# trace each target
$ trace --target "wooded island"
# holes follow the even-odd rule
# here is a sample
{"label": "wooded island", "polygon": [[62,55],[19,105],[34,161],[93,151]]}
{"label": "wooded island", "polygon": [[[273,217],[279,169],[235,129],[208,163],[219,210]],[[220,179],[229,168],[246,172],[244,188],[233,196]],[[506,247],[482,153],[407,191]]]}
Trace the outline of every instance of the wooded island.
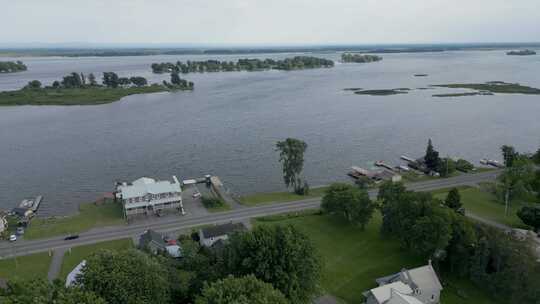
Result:
{"label": "wooded island", "polygon": [[155,84],[149,85],[147,80],[143,77],[119,77],[115,72],[103,72],[102,84],[98,83],[94,74],[91,73],[87,75],[74,72],[63,77],[62,81],[54,81],[51,86],[43,86],[41,82],[37,80],[30,81],[26,86],[19,90],[0,92],[0,106],[13,105],[93,105],[109,103],[120,100],[121,98],[129,95],[169,91],[182,90],[193,90],[195,84],[179,77],[178,73],[171,73],[171,78],[170,83],[164,80],[162,84]]}
{"label": "wooded island", "polygon": [[0,73],[12,73],[16,72],[25,71],[27,70],[27,66],[21,61],[0,61]]}
{"label": "wooded island", "polygon": [[235,62],[231,61],[208,60],[204,61],[188,61],[184,62],[178,61],[175,63],[168,62],[158,63],[154,63],[151,65],[153,73],[159,74],[164,73],[176,72],[185,74],[190,73],[221,72],[246,71],[281,70],[285,71],[318,68],[329,68],[334,66],[334,61],[326,59],[308,56],[297,56],[292,58],[287,58],[282,60],[266,59],[240,59]]}

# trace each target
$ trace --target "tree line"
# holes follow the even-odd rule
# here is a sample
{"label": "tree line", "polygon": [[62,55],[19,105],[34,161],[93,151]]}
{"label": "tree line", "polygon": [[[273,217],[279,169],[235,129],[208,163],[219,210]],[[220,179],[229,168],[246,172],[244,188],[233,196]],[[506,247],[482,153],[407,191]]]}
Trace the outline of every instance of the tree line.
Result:
{"label": "tree line", "polygon": [[383,218],[381,232],[386,235],[398,238],[402,246],[424,257],[434,259],[439,268],[454,275],[468,278],[479,287],[502,299],[515,303],[527,303],[536,304],[540,294],[540,267],[533,247],[527,242],[519,241],[504,231],[479,224],[474,224],[459,212],[460,206],[458,190],[451,191],[445,201],[434,198],[430,193],[407,191],[403,184],[386,183],[381,186],[378,198],[381,203],[380,208]]}
{"label": "tree line", "polygon": [[322,263],[314,247],[308,237],[292,226],[274,226],[267,225],[257,227],[248,232],[238,233],[231,236],[228,243],[210,248],[199,246],[197,233],[179,238],[183,251],[183,258],[179,260],[162,255],[153,255],[141,250],[114,251],[102,250],[87,258],[81,275],[77,277],[75,286],[67,287],[59,280],[52,283],[37,279],[27,281],[15,280],[7,282],[7,289],[0,292],[0,302],[8,304],[30,303],[55,304],[180,304],[184,303],[209,304],[249,303],[260,304],[274,303],[278,304],[309,303],[318,292]]}
{"label": "tree line", "polygon": [[153,73],[165,73],[176,72],[184,74],[191,73],[221,72],[244,71],[255,71],[275,69],[276,70],[295,70],[313,68],[320,68],[333,67],[335,63],[331,60],[308,56],[298,56],[291,58],[287,58],[282,60],[266,59],[240,59],[235,62],[231,61],[208,60],[204,61],[188,61],[184,62],[178,61],[175,63],[168,62],[160,63],[153,63],[151,66]]}
{"label": "tree line", "polygon": [[[59,81],[54,81],[51,86],[43,86],[41,82],[37,80],[30,81],[23,89],[35,90],[40,89],[74,89],[97,88],[103,87],[115,89],[117,88],[140,87],[148,86],[148,80],[145,78],[140,76],[126,77],[120,77],[114,72],[104,72],[100,84],[93,73],[86,74],[82,73],[73,72],[65,76]],[[178,73],[171,73],[171,83],[164,81],[163,84],[170,89],[193,89],[194,85],[193,82],[188,81],[179,77]]]}
{"label": "tree line", "polygon": [[375,62],[383,60],[383,58],[379,56],[375,55],[364,54],[354,53],[342,53],[341,58],[342,62],[364,63]]}
{"label": "tree line", "polygon": [[27,70],[27,66],[21,61],[0,61],[0,73],[10,73],[14,72],[25,71]]}

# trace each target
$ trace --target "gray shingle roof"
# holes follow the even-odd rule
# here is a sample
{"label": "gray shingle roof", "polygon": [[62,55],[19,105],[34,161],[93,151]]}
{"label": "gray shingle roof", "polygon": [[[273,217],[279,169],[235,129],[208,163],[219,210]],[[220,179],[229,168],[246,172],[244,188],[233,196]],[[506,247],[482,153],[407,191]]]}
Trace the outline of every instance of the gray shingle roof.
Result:
{"label": "gray shingle roof", "polygon": [[245,231],[246,227],[241,223],[228,223],[226,224],[218,225],[201,229],[202,233],[205,238],[219,237],[220,236],[227,235],[234,232],[238,232]]}

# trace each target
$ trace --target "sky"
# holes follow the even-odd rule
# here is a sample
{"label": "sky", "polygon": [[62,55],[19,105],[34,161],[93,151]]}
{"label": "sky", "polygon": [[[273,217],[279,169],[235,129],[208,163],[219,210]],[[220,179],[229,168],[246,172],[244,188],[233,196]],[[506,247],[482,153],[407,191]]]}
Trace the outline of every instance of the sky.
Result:
{"label": "sky", "polygon": [[241,45],[366,44],[481,42],[540,42],[540,0],[298,0],[84,0],[0,0],[0,44],[46,43],[142,44]]}

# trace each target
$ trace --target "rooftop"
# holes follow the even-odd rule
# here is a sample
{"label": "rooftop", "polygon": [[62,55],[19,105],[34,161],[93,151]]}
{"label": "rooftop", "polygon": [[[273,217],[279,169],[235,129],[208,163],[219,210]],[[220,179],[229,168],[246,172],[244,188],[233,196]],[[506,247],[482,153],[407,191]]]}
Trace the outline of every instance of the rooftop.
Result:
{"label": "rooftop", "polygon": [[129,185],[122,185],[118,186],[118,189],[121,194],[123,199],[135,198],[144,196],[147,194],[157,194],[175,192],[181,192],[181,188],[179,182],[175,176],[173,176],[173,182],[167,181],[157,181],[151,178],[143,177],[136,180]]}
{"label": "rooftop", "polygon": [[228,223],[226,224],[218,225],[201,229],[202,233],[205,238],[208,238],[217,237],[229,234],[235,232],[245,231],[246,227],[241,223]]}

